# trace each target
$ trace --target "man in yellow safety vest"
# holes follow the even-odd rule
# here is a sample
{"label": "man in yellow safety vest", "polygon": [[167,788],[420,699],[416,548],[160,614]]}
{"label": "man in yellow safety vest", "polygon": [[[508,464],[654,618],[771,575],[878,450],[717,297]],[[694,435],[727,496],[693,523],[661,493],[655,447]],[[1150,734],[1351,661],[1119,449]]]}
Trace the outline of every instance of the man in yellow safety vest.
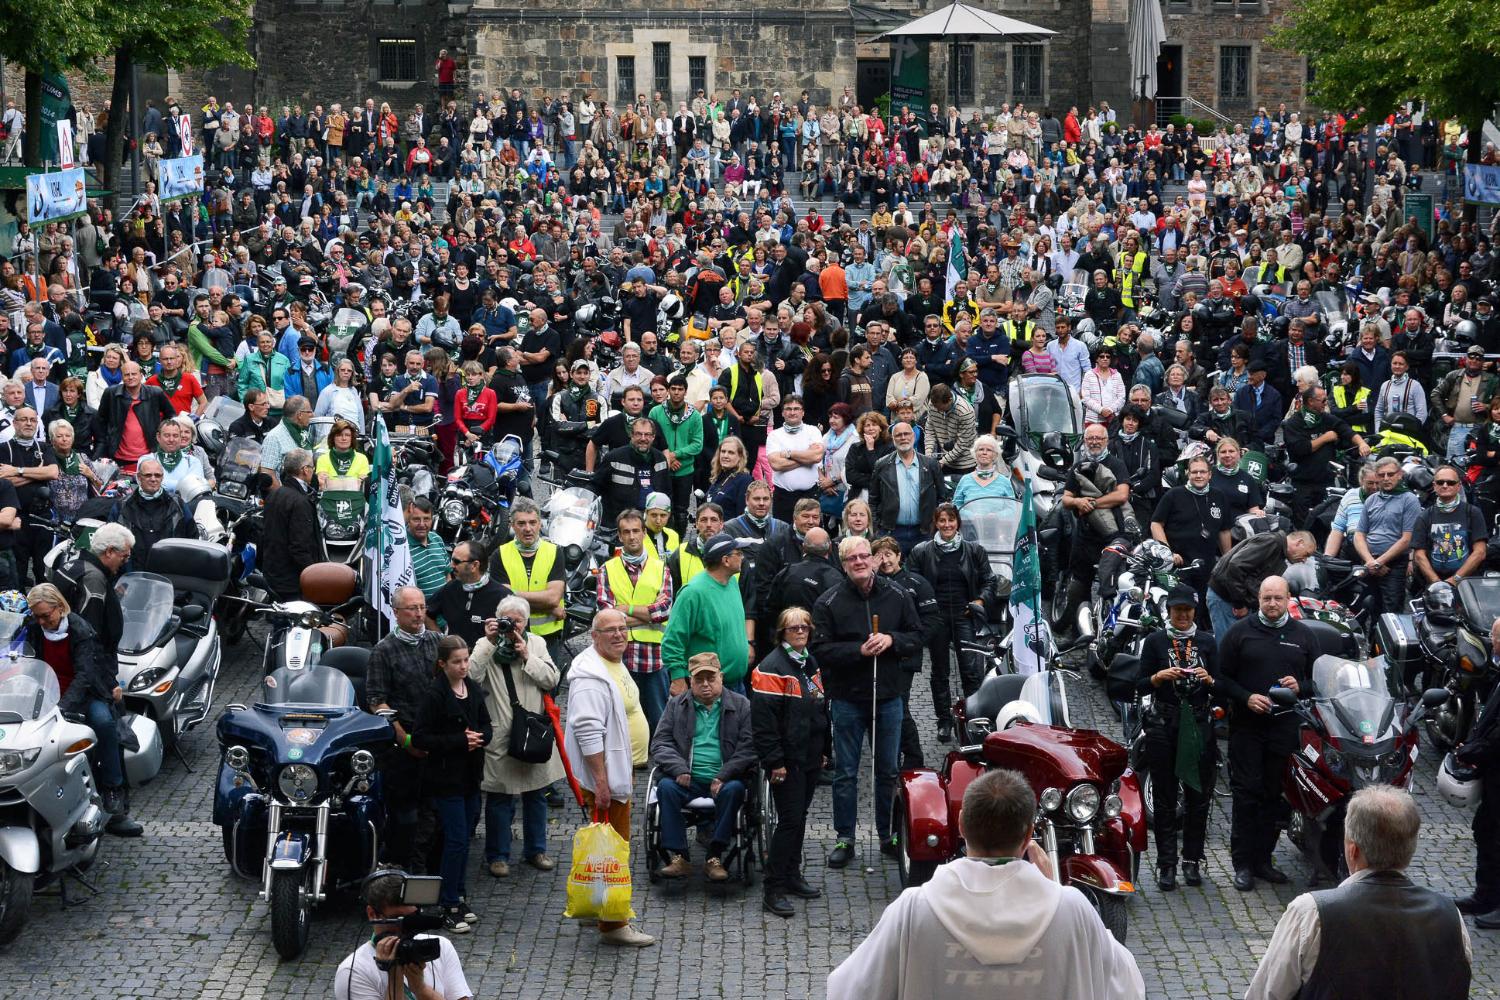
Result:
{"label": "man in yellow safety vest", "polygon": [[598,578],[597,597],[599,610],[614,609],[624,614],[630,630],[628,644],[621,661],[639,689],[642,710],[653,733],[668,700],[669,680],[663,666],[661,643],[673,600],[673,583],[662,558],[645,541],[644,517],[640,511],[629,509],[621,513],[616,520],[620,552],[605,563]]}
{"label": "man in yellow safety vest", "polygon": [[555,544],[541,538],[541,515],[538,505],[528,498],[518,497],[511,506],[512,540],[499,547],[492,561],[491,573],[505,582],[517,596],[527,600],[531,610],[528,625],[529,632],[544,639],[555,662],[562,666],[565,611],[566,569],[562,555]]}

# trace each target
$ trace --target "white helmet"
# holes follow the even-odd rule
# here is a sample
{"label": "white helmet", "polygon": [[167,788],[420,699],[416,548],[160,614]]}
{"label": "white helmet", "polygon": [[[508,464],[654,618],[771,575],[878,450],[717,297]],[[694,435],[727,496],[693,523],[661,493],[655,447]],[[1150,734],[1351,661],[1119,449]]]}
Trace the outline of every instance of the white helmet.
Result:
{"label": "white helmet", "polygon": [[672,322],[682,319],[685,313],[685,306],[681,297],[674,293],[669,293],[662,298],[659,309],[662,315]]}
{"label": "white helmet", "polygon": [[1448,803],[1456,808],[1466,809],[1477,806],[1481,797],[1481,782],[1477,771],[1458,762],[1454,754],[1450,752],[1445,756],[1438,773],[1438,792]]}
{"label": "white helmet", "polygon": [[1002,731],[1021,721],[1034,725],[1040,725],[1042,721],[1040,714],[1036,707],[1029,702],[1017,699],[1010,702],[1001,709],[996,720],[995,731]]}
{"label": "white helmet", "polygon": [[513,297],[506,297],[500,300],[499,304],[504,307],[517,314],[521,311],[520,303]]}

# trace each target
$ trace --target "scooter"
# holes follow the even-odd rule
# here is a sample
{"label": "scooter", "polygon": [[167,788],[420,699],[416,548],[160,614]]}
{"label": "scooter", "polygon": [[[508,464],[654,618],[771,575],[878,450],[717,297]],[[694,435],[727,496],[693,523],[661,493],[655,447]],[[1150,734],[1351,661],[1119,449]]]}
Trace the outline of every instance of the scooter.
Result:
{"label": "scooter", "polygon": [[124,574],[116,588],[125,621],[118,652],[119,678],[127,708],[156,722],[166,745],[188,766],[178,740],[208,717],[222,660],[218,627],[211,613],[230,580],[230,557],[225,547],[193,539],[164,539],[151,548],[147,572]]}
{"label": "scooter", "polygon": [[97,857],[99,842],[107,820],[87,756],[96,741],[91,727],[65,719],[59,709],[60,687],[56,675],[44,661],[12,651],[0,659],[0,945],[14,939],[27,921],[35,890],[60,881],[66,900],[66,876],[80,879]]}
{"label": "scooter", "polygon": [[[269,675],[282,668],[297,668],[316,663],[331,650],[348,644],[352,630],[346,616],[355,611],[365,602],[358,595],[359,578],[355,570],[346,564],[326,562],[312,565],[303,570],[299,583],[304,600],[272,603],[255,608],[253,613],[266,619],[270,624],[263,655],[263,673]],[[252,575],[255,583],[265,589],[259,573]]]}
{"label": "scooter", "polygon": [[1294,712],[1302,721],[1299,750],[1288,757],[1283,777],[1283,795],[1290,807],[1287,834],[1311,865],[1313,885],[1322,879],[1340,880],[1349,875],[1343,849],[1345,817],[1349,800],[1362,786],[1386,784],[1401,788],[1407,785],[1419,753],[1419,721],[1429,710],[1445,703],[1449,693],[1443,688],[1429,689],[1415,705],[1394,700],[1388,682],[1389,664],[1380,656],[1364,662],[1323,655],[1313,665],[1314,696],[1300,700],[1289,688],[1273,687],[1268,695],[1278,710]]}
{"label": "scooter", "polygon": [[592,491],[592,478],[578,469],[568,472],[567,487],[553,492],[543,506],[543,537],[557,546],[564,563],[567,620],[564,630],[569,637],[590,627],[597,600],[595,571],[607,561],[613,533],[601,527],[602,501]]}
{"label": "scooter", "polygon": [[253,706],[231,705],[218,723],[221,760],[214,799],[213,822],[220,827],[225,857],[235,874],[260,881],[259,898],[270,904],[272,944],[283,959],[296,958],[306,947],[313,907],[326,900],[331,890],[356,886],[376,868],[384,816],[375,753],[390,747],[395,736],[389,718],[369,714],[359,708],[369,651],[350,647],[329,652],[322,661],[282,665],[264,677]]}

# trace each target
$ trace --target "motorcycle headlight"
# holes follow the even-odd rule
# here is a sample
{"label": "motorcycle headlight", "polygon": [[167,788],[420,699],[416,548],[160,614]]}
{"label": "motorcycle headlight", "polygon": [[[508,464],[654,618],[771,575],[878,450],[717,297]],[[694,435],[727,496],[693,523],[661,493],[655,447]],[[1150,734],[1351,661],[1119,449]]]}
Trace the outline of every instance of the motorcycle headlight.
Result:
{"label": "motorcycle headlight", "polygon": [[360,531],[357,525],[348,525],[330,524],[325,527],[325,535],[328,540],[337,542],[354,540],[359,537]]}
{"label": "motorcycle headlight", "polygon": [[9,750],[0,752],[0,778],[16,774],[31,766],[38,759],[41,747],[24,750]]}
{"label": "motorcycle headlight", "polygon": [[564,550],[564,555],[565,565],[570,567],[575,566],[581,561],[583,554],[583,549],[579,546],[575,544],[570,544]]}
{"label": "motorcycle headlight", "polygon": [[370,751],[361,749],[356,751],[351,757],[350,765],[353,773],[358,776],[367,776],[373,771],[375,764],[375,757]]}
{"label": "motorcycle headlight", "polygon": [[1396,768],[1401,766],[1405,761],[1407,757],[1407,751],[1399,747],[1384,754],[1379,757],[1379,763],[1384,767]]}
{"label": "motorcycle headlight", "polygon": [[236,771],[244,771],[248,769],[250,758],[249,750],[241,745],[234,745],[227,748],[224,755],[224,761],[229,768]]}
{"label": "motorcycle headlight", "polygon": [[277,777],[277,786],[284,798],[294,805],[310,804],[317,796],[319,789],[317,772],[308,764],[289,764],[280,770]]}
{"label": "motorcycle headlight", "polygon": [[1120,796],[1115,793],[1105,797],[1103,804],[1104,815],[1109,818],[1113,818],[1119,816],[1123,809],[1123,802]]}
{"label": "motorcycle headlight", "polygon": [[1047,788],[1042,793],[1039,799],[1039,803],[1044,811],[1053,812],[1061,807],[1063,800],[1063,794],[1058,788]]}
{"label": "motorcycle headlight", "polygon": [[463,522],[467,511],[463,501],[453,498],[442,505],[441,511],[444,522],[451,526],[458,526]]}
{"label": "motorcycle headlight", "polygon": [[1092,820],[1098,812],[1101,804],[1101,797],[1098,787],[1085,783],[1077,786],[1068,793],[1065,802],[1065,811],[1070,818],[1079,823],[1086,823]]}
{"label": "motorcycle headlight", "polygon": [[131,680],[128,686],[128,690],[133,693],[146,691],[159,681],[167,672],[167,667],[156,667],[142,671]]}

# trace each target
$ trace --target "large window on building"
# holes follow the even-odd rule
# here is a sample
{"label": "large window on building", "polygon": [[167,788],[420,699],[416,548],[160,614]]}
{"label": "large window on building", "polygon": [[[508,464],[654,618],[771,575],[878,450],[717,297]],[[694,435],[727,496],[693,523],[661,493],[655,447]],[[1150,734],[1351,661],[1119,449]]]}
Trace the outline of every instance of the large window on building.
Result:
{"label": "large window on building", "polygon": [[635,56],[623,55],[616,58],[615,75],[615,103],[621,107],[633,104],[636,96],[635,71]]}
{"label": "large window on building", "polygon": [[652,55],[653,89],[660,92],[665,100],[670,100],[672,96],[671,79],[671,47],[669,42],[654,42],[652,46]]}
{"label": "large window on building", "polygon": [[701,90],[706,94],[708,89],[707,78],[707,58],[703,56],[690,56],[688,60],[689,82],[689,99],[695,98]]}
{"label": "large window on building", "polygon": [[1218,96],[1220,103],[1240,104],[1247,103],[1251,100],[1251,81],[1252,47],[1247,45],[1225,45],[1220,47],[1219,58],[1219,73]]}
{"label": "large window on building", "polygon": [[975,45],[966,43],[957,45],[954,50],[956,58],[950,72],[950,89],[949,104],[964,105],[972,102],[975,97]]}
{"label": "large window on building", "polygon": [[1011,50],[1011,94],[1012,100],[1031,102],[1043,100],[1044,95],[1045,57],[1045,47],[1040,44],[1014,44]]}
{"label": "large window on building", "polygon": [[415,39],[383,38],[378,41],[378,60],[379,80],[384,83],[413,82],[418,80],[417,59],[417,43]]}

